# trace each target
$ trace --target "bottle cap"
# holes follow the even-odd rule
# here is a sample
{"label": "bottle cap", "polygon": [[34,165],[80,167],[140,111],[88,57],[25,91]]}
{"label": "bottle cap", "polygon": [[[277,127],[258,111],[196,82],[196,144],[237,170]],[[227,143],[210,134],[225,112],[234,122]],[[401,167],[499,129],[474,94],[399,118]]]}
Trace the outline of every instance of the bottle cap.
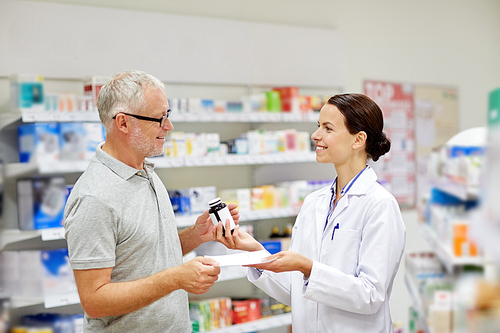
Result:
{"label": "bottle cap", "polygon": [[222,202],[221,198],[219,197],[218,197],[214,199],[208,202],[208,203],[210,207],[213,206],[214,206]]}

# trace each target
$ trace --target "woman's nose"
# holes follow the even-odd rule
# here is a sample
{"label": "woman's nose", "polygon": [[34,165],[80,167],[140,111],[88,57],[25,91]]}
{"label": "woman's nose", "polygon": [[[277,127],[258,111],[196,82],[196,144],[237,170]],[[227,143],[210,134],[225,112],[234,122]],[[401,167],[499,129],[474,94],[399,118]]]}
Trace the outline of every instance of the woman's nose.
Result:
{"label": "woman's nose", "polygon": [[318,141],[319,140],[319,136],[318,133],[319,127],[318,129],[314,131],[311,135],[311,139],[315,141]]}

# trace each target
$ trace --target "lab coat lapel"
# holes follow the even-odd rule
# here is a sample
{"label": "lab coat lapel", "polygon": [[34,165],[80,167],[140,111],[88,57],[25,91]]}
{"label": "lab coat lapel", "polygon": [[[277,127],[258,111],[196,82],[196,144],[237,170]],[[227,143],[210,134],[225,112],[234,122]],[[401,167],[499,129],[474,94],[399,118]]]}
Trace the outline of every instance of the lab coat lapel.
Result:
{"label": "lab coat lapel", "polygon": [[326,219],[328,213],[331,196],[331,191],[328,187],[321,195],[318,195],[315,205],[316,229],[317,236],[316,239],[319,243],[321,240],[325,225]]}

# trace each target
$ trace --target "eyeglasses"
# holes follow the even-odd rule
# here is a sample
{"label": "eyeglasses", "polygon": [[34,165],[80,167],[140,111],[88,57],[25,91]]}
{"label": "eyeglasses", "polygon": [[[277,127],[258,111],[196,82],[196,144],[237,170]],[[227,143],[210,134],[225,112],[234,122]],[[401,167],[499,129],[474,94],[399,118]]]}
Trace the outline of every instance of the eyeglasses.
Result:
{"label": "eyeglasses", "polygon": [[[140,120],[143,120],[157,122],[160,124],[160,127],[164,127],[167,119],[169,118],[171,111],[172,110],[168,109],[166,114],[163,116],[159,118],[155,118],[142,116],[139,115],[122,112],[118,112],[129,116],[131,116]],[[116,118],[118,114],[117,114],[111,119],[116,119]]]}

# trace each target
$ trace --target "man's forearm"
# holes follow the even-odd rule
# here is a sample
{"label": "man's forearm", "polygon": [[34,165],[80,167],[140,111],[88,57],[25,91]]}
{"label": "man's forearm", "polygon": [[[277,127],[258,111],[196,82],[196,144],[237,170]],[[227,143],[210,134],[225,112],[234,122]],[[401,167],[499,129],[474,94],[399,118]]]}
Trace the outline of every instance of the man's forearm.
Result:
{"label": "man's forearm", "polygon": [[184,229],[179,232],[179,237],[182,249],[182,251],[183,255],[184,255],[190,252],[195,249],[204,242],[202,241],[201,237],[194,231],[194,226],[190,226],[190,227]]}
{"label": "man's forearm", "polygon": [[[91,288],[79,288],[81,303],[87,314],[93,318],[122,315],[138,310],[154,302],[180,288],[177,278],[179,275],[177,271],[179,267],[173,267],[142,279],[127,282],[111,283],[104,284],[95,290]],[[86,283],[83,280],[91,279],[91,276],[85,275],[78,276],[78,272],[75,276],[78,285]],[[86,293],[82,293],[85,289]]]}

